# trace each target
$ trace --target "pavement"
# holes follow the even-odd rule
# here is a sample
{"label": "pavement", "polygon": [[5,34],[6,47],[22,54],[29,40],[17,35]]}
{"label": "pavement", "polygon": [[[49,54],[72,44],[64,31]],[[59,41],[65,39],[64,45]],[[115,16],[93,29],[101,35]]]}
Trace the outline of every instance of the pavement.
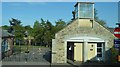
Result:
{"label": "pavement", "polygon": [[67,63],[61,64],[41,64],[40,62],[40,66],[39,64],[38,66],[39,62],[32,62],[34,63],[30,63],[35,65],[26,65],[28,64],[20,65],[4,65],[1,67],[75,67]]}
{"label": "pavement", "polygon": [[5,57],[2,61],[2,65],[50,65],[50,57],[51,59],[50,54],[50,49],[48,48],[41,48],[40,50],[37,48],[31,48],[29,53],[22,52],[20,53],[14,54],[8,57]]}
{"label": "pavement", "polygon": [[5,57],[2,61],[2,66],[0,67],[112,67],[110,66],[116,67],[120,67],[120,64],[116,64],[106,63],[86,63],[82,64],[78,63],[74,63],[70,62],[72,63],[57,64],[53,63],[55,64],[52,63],[51,65],[50,60],[51,60],[50,57],[51,59],[50,54],[50,49],[48,48],[41,48],[40,50],[37,48],[31,48],[29,53],[22,52],[20,53],[14,54],[8,57]]}
{"label": "pavement", "polygon": [[75,67],[73,66],[72,65],[67,63],[61,64],[52,64],[50,63],[51,57],[50,58],[51,53],[50,55],[50,49],[48,48],[43,48],[39,49],[37,48],[33,48],[29,50],[31,51],[28,53],[23,52],[12,55],[8,57],[5,57],[2,61],[2,67],[62,67],[60,66],[65,67]]}

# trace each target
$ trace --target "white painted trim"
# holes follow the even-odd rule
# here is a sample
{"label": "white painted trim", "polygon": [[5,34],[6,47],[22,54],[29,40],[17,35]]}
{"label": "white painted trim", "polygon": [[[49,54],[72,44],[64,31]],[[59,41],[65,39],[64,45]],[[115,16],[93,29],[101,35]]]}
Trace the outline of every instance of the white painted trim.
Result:
{"label": "white painted trim", "polygon": [[73,42],[83,42],[83,40],[67,40],[68,43],[68,41]]}
{"label": "white painted trim", "polygon": [[[101,38],[94,37],[85,36],[82,36],[78,37],[74,37],[69,39],[99,39]],[[101,40],[102,40],[103,39],[101,39]]]}
{"label": "white painted trim", "polygon": [[64,44],[65,46],[64,45],[65,50],[65,63],[67,63],[67,42],[66,40]]}
{"label": "white painted trim", "polygon": [[93,5],[93,21],[94,19],[94,3]]}
{"label": "white painted trim", "polygon": [[102,42],[102,47],[99,48],[102,48],[102,57],[97,57],[97,53],[96,56],[96,60],[99,58],[103,60],[104,62],[104,51],[103,53],[104,48],[104,44]]}
{"label": "white painted trim", "polygon": [[66,41],[77,42],[83,42],[87,40],[87,42],[106,42],[104,40],[99,38],[93,37],[74,37],[69,39]]}
{"label": "white painted trim", "polygon": [[95,45],[96,50],[95,48],[95,56],[96,54],[95,60],[97,56],[97,42]]}
{"label": "white painted trim", "polygon": [[88,61],[87,60],[87,53],[88,49],[86,49],[88,42],[86,41],[84,41],[84,46],[83,44],[84,48],[84,62]]}
{"label": "white painted trim", "polygon": [[78,3],[77,7],[78,5],[78,20],[80,17],[80,3]]}
{"label": "white painted trim", "polygon": [[104,59],[102,60],[106,61],[108,58],[106,56],[106,51],[110,50],[108,48],[108,41],[105,41],[105,45],[104,52],[105,50]]}
{"label": "white painted trim", "polygon": [[[84,59],[83,62],[86,62],[87,60],[87,55],[88,49],[86,48],[88,43],[91,42],[105,42],[105,48],[107,44],[106,45],[106,41],[100,38],[94,37],[83,36],[81,37],[74,37],[69,39],[65,41],[65,50],[66,62],[67,60],[67,42],[83,42],[84,45],[83,46],[84,50],[83,48],[84,55],[83,53],[84,57],[83,55]],[[95,47],[96,49],[95,50],[96,52],[95,53],[96,55],[97,56],[97,43]],[[104,61],[104,57],[106,56],[102,56],[103,61]],[[96,56],[96,58],[97,61],[97,57]],[[102,52],[103,54],[103,49]]]}
{"label": "white painted trim", "polygon": [[87,42],[106,42],[103,40],[90,40]]}

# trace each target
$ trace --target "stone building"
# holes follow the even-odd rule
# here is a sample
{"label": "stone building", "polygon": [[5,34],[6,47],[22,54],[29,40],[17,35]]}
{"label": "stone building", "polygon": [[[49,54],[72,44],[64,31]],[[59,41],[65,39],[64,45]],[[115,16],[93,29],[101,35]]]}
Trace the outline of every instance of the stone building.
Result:
{"label": "stone building", "polygon": [[8,30],[2,30],[0,27],[0,39],[1,47],[1,51],[0,52],[2,52],[1,55],[2,53],[1,57],[2,55],[1,59],[7,56],[8,56],[12,55],[13,51],[13,45],[14,39],[14,35],[11,34],[6,31]]}
{"label": "stone building", "polygon": [[110,50],[113,46],[114,37],[115,38],[113,34],[108,30],[101,25],[97,22],[94,19],[94,3],[92,2],[79,2],[74,6],[75,8],[75,16],[73,21],[67,26],[55,34],[55,39],[52,40],[52,63],[67,63],[67,60],[82,62],[93,61],[97,61],[110,62],[111,52]]}

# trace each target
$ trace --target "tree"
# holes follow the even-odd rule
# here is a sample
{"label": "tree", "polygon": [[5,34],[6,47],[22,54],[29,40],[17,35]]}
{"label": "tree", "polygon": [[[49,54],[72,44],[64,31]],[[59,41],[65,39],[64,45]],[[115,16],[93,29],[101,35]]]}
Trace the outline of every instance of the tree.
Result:
{"label": "tree", "polygon": [[36,45],[44,45],[45,32],[46,30],[47,32],[46,25],[45,21],[41,18],[41,22],[37,21],[34,22],[33,30],[34,34],[35,42]]}
{"label": "tree", "polygon": [[94,9],[94,15],[95,21],[99,23],[101,25],[105,27],[107,27],[106,24],[107,23],[103,20],[99,19],[99,17],[97,15],[97,11],[98,10]]}
{"label": "tree", "polygon": [[49,20],[47,20],[45,25],[45,29],[43,30],[45,30],[44,35],[44,39],[45,45],[50,46],[52,45],[53,33],[52,32],[53,26]]}
{"label": "tree", "polygon": [[9,20],[10,25],[17,26],[15,25],[20,25],[22,22],[20,20],[12,18],[12,20]]}
{"label": "tree", "polygon": [[15,36],[15,42],[20,42],[18,41],[23,40],[24,34],[23,35],[24,31],[23,26],[21,24],[22,22],[20,20],[12,18],[13,19],[9,20],[11,26],[9,27],[13,28],[13,33]]}
{"label": "tree", "polygon": [[34,39],[35,43],[36,46],[36,43],[40,41],[40,38],[39,38],[41,34],[39,30],[40,30],[40,25],[39,21],[35,21],[34,23],[33,30],[33,34],[35,41]]}
{"label": "tree", "polygon": [[65,27],[67,25],[66,22],[61,19],[60,19],[56,22],[54,23],[56,23],[55,28],[55,33],[59,31]]}
{"label": "tree", "polygon": [[29,36],[33,36],[33,27],[32,29],[30,25],[26,25],[25,27],[24,25],[24,29],[26,32],[27,30],[29,34],[27,35]]}
{"label": "tree", "polygon": [[10,27],[6,25],[5,25],[1,27],[3,28],[1,29],[8,30],[9,30]]}

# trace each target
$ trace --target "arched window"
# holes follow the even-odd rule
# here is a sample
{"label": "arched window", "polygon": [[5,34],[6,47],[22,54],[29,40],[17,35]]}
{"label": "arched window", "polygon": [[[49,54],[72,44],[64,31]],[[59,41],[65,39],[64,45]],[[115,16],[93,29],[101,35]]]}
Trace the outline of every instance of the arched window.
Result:
{"label": "arched window", "polygon": [[3,39],[2,42],[2,52],[8,51],[10,49],[10,45],[7,39]]}
{"label": "arched window", "polygon": [[5,52],[5,42],[6,41],[2,40],[2,52]]}

